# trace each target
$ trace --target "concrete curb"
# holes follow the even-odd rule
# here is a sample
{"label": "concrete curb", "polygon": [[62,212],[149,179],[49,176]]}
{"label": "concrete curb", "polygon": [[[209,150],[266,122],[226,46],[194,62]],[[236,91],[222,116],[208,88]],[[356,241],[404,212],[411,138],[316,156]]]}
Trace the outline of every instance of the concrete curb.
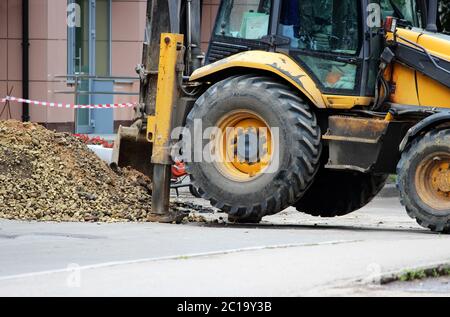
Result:
{"label": "concrete curb", "polygon": [[[409,267],[402,270],[397,270],[392,272],[388,272],[380,276],[380,281],[382,285],[387,285],[394,282],[401,281],[402,275],[412,272],[423,271],[424,275],[426,275],[421,278],[417,278],[417,280],[422,280],[426,279],[433,278],[448,276],[448,272],[450,269],[450,262],[442,262],[434,264]],[[407,282],[406,280],[402,282]]]}
{"label": "concrete curb", "polygon": [[[447,274],[442,274],[443,271],[450,268],[450,262],[446,261],[437,262],[423,265],[412,265],[406,266],[400,269],[396,269],[371,276],[370,279],[359,278],[346,280],[335,283],[332,287],[341,291],[340,292],[327,294],[325,289],[321,291],[321,297],[325,292],[325,296],[354,296],[354,291],[355,287],[366,287],[365,291],[370,293],[366,296],[376,296],[376,289],[370,289],[370,287],[378,286],[383,287],[389,286],[392,283],[400,281],[401,276],[406,273],[416,271],[423,271],[427,275],[422,279],[425,280],[436,277],[435,272],[442,273],[437,277],[447,276]],[[357,296],[364,296],[360,288]],[[416,294],[420,296],[420,292]]]}
{"label": "concrete curb", "polygon": [[387,184],[380,192],[378,195],[379,198],[390,198],[399,197],[399,194],[398,189],[397,189],[395,184]]}

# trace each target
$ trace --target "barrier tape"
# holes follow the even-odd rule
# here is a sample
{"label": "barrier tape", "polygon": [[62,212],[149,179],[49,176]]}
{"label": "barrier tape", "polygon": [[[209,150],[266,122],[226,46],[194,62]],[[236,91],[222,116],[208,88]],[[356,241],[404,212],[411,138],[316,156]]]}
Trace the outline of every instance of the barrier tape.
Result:
{"label": "barrier tape", "polygon": [[13,102],[44,106],[56,108],[75,109],[100,109],[123,108],[131,108],[139,104],[137,103],[129,103],[107,104],[83,105],[67,104],[50,102],[46,102],[31,100],[20,98],[10,96],[6,96],[6,97],[2,99],[2,103],[9,101]]}

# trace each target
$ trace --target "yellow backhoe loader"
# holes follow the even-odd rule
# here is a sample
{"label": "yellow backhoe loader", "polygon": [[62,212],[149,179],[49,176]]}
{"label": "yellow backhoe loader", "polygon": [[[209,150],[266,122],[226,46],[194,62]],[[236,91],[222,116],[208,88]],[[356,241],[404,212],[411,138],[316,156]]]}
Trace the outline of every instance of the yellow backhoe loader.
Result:
{"label": "yellow backhoe loader", "polygon": [[221,0],[206,56],[200,52],[200,0],[152,0],[148,2],[146,41],[142,64],[137,69],[141,79],[141,104],[136,111],[136,123],[131,127],[121,128],[116,146],[116,164],[133,165],[153,177],[153,212],[156,221],[174,221],[179,216],[169,213],[170,167],[174,160],[183,160],[196,191],[214,206],[227,213],[231,221],[257,223],[265,216],[277,213],[292,205],[301,212],[324,217],[342,216],[359,209],[371,201],[383,187],[389,174],[397,174],[401,200],[410,216],[423,226],[437,232],[450,232],[450,71],[449,0]]}

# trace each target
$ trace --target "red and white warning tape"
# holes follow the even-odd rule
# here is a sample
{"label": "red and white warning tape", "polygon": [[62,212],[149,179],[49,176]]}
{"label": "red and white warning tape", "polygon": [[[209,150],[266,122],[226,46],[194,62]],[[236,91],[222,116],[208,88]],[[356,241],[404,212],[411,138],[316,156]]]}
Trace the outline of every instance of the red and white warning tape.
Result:
{"label": "red and white warning tape", "polygon": [[35,105],[45,106],[57,108],[76,109],[99,109],[120,108],[131,108],[137,105],[139,103],[130,103],[108,104],[82,105],[68,104],[48,102],[37,101],[19,98],[14,97],[10,96],[6,96],[6,97],[2,99],[2,104],[8,101],[20,103],[25,103]]}

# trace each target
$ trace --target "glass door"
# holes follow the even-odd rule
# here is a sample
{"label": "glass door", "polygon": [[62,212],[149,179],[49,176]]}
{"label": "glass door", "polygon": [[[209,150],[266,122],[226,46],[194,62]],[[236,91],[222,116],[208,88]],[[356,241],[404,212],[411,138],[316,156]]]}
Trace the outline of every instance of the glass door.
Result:
{"label": "glass door", "polygon": [[[74,68],[75,73],[81,75],[90,75],[90,35],[90,0],[76,0],[76,2],[79,6],[80,10],[80,27],[75,28],[74,63],[75,67]],[[92,131],[90,116],[90,111],[87,109],[78,109],[76,112],[76,133],[91,133]],[[89,91],[90,84],[88,79],[81,79],[77,86],[77,92],[75,100],[76,104],[90,104],[90,96],[85,94],[79,94],[80,91]]]}
{"label": "glass door", "polygon": [[[111,47],[111,0],[96,0],[95,15],[95,39],[94,43],[95,47],[92,66],[94,67],[96,76],[107,77],[111,75],[110,53]],[[89,111],[93,128],[93,133],[100,134],[112,134],[114,129],[114,109],[94,109]],[[91,90],[101,92],[112,92],[114,89],[114,81],[110,80],[93,80],[91,83]],[[108,104],[113,103],[114,99],[113,95],[109,94],[99,94],[97,95],[92,95],[91,103],[96,104]]]}
{"label": "glass door", "polygon": [[[74,71],[81,75],[87,75],[91,77],[98,76],[104,77],[109,76],[111,67],[110,63],[111,59],[110,55],[111,43],[111,0],[76,0],[81,12],[80,16],[81,20],[80,27],[76,28],[74,42]],[[113,133],[113,109],[78,109],[76,112],[76,133]],[[86,92],[113,92],[113,81],[104,81],[99,84],[95,78],[86,78],[80,80],[76,97],[76,104],[113,103],[113,96],[102,94],[87,94]]]}

